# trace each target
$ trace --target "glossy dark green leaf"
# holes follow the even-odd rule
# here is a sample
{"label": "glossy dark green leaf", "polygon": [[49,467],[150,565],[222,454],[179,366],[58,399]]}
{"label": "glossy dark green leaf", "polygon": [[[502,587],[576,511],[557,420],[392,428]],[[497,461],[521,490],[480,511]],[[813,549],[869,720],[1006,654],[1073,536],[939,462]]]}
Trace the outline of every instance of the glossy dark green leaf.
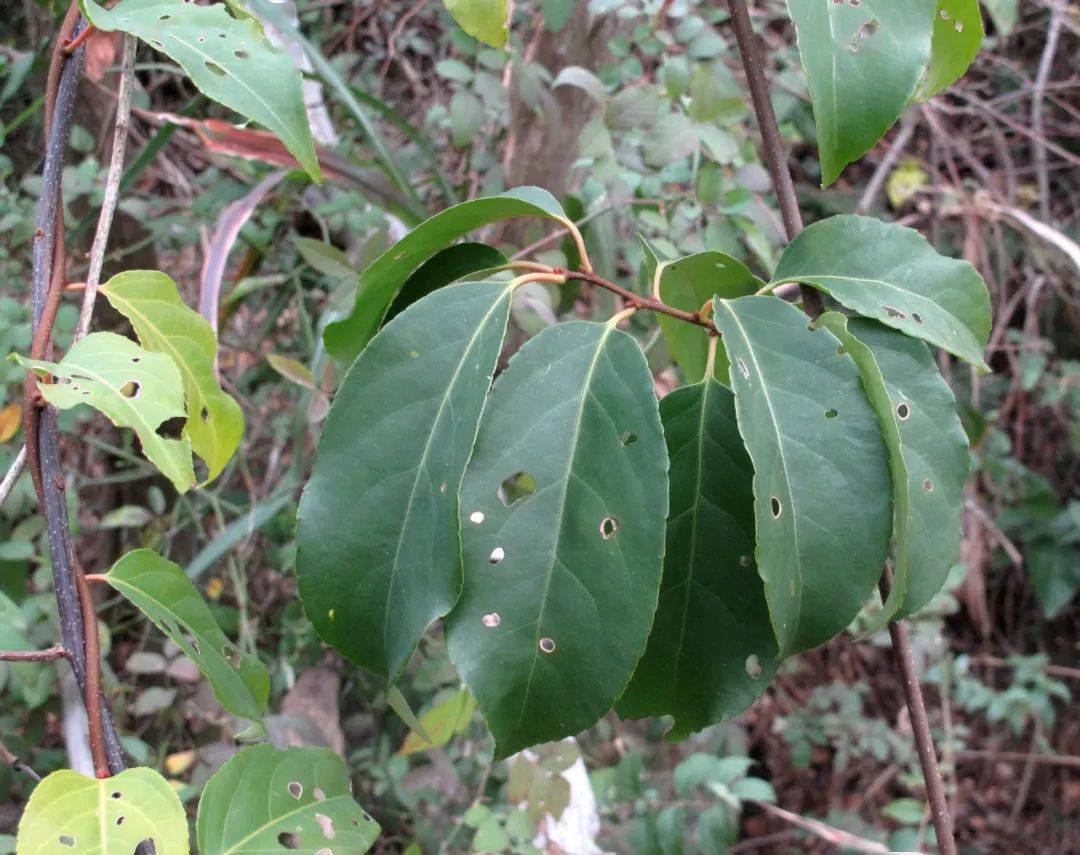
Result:
{"label": "glossy dark green leaf", "polygon": [[[646,248],[646,267],[653,289],[665,303],[685,311],[697,312],[716,295],[725,298],[734,298],[754,293],[764,285],[746,266],[726,253],[710,250],[673,260],[661,259],[656,251],[642,241]],[[710,338],[708,330],[659,313],[657,318],[671,354],[680,367],[687,383],[695,383],[704,378]],[[726,353],[721,345],[718,350],[715,362],[715,377],[726,383],[728,364]]]}
{"label": "glossy dark green leaf", "polygon": [[969,262],[942,256],[915,230],[867,217],[844,215],[832,217],[809,226],[784,250],[774,275],[773,283],[796,281],[812,285],[826,292],[849,309],[949,351],[985,370],[982,354],[990,332],[990,297],[983,279]]}
{"label": "glossy dark green leaf", "polygon": [[572,322],[548,328],[524,345],[495,385],[461,489],[462,541],[466,578],[461,600],[447,621],[450,656],[477,699],[496,741],[496,757],[504,757],[527,746],[564,737],[591,726],[620,696],[644,647],[656,605],[661,575],[667,502],[667,460],[652,380],[644,356],[632,338],[607,324]]}
{"label": "glossy dark green leaf", "polygon": [[808,82],[816,121],[823,185],[832,184],[846,165],[865,154],[897,119],[914,94],[930,56],[936,0],[789,0],[788,7],[796,28],[799,49]]}
{"label": "glossy dark green leaf", "polygon": [[243,653],[225,636],[206,603],[180,566],[158,555],[150,549],[138,549],[124,555],[106,575],[106,581],[135,605],[190,658],[209,681],[217,699],[224,708],[243,718],[259,720],[266,711],[270,684],[268,672],[256,655]]}
{"label": "glossy dark green leaf", "polygon": [[378,330],[388,309],[404,283],[420,264],[470,231],[493,222],[520,217],[538,217],[566,223],[567,219],[557,200],[546,191],[535,187],[519,187],[498,196],[475,199],[449,208],[425,221],[390,248],[363,272],[358,285],[355,307],[348,317],[327,325],[323,336],[328,350],[339,359],[350,361],[365,347]]}
{"label": "glossy dark green leaf", "polygon": [[671,714],[676,720],[667,737],[677,739],[743,711],[763,690],[775,672],[777,651],[762,584],[754,562],[753,468],[737,428],[733,393],[712,378],[675,390],[660,401],[660,413],[670,460],[670,502],[663,578],[656,616],[645,653],[616,709],[621,716],[633,718]]}
{"label": "glossy dark green leaf", "polygon": [[360,855],[373,846],[381,828],[353,799],[345,762],[330,749],[309,747],[280,750],[265,744],[244,749],[230,759],[209,779],[199,803],[196,831],[199,852],[208,855],[257,855],[294,849],[309,853]]}
{"label": "glossy dark green leaf", "polygon": [[454,607],[462,584],[456,492],[469,457],[507,323],[511,292],[506,283],[470,282],[442,288],[409,307],[382,330],[354,363],[336,396],[324,428],[312,474],[300,504],[297,565],[304,608],[320,636],[350,660],[395,681],[428,625]]}
{"label": "glossy dark green leaf", "polygon": [[928,66],[915,96],[917,100],[924,101],[947,88],[963,75],[978,53],[984,34],[981,9],[978,0],[938,0],[932,39],[931,55]]}
{"label": "glossy dark green leaf", "polygon": [[807,317],[790,304],[770,295],[715,301],[715,319],[732,361],[730,373],[739,427],[754,467],[754,499],[757,539],[756,556],[782,657],[826,642],[849,624],[871,593],[883,570],[891,527],[891,485],[886,450],[877,420],[865,397],[857,369],[835,336],[826,329],[809,330]]}
{"label": "glossy dark green leaf", "polygon": [[448,247],[438,252],[420,266],[404,283],[387,313],[386,320],[390,320],[410,305],[437,289],[476,273],[503,265],[507,262],[506,256],[495,248],[481,243],[466,242]]}
{"label": "glossy dark green leaf", "polygon": [[[889,450],[894,482],[894,590],[901,592],[890,598],[897,609],[886,608],[886,616],[906,617],[925,605],[940,589],[958,556],[962,531],[963,485],[970,466],[967,438],[959,419],[955,398],[926,345],[868,319],[856,318],[849,320],[846,333],[834,319],[823,316],[823,323],[836,332],[859,366]],[[867,365],[867,355],[860,352],[860,345],[871,357],[881,380],[868,380],[875,370]],[[895,460],[902,456],[902,468],[898,469]],[[869,383],[880,389],[871,394]]]}

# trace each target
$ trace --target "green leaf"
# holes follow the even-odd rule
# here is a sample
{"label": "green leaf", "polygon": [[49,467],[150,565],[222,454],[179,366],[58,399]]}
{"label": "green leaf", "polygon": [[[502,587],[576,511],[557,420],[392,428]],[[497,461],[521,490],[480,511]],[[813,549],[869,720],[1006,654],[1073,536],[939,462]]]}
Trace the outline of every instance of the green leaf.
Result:
{"label": "green leaf", "polygon": [[358,272],[352,266],[347,256],[343,251],[332,245],[323,241],[310,238],[298,237],[293,237],[292,242],[300,253],[306,263],[323,275],[339,279],[346,279],[359,276]]}
{"label": "green leaf", "polygon": [[[198,850],[206,855],[259,855],[291,848],[308,852],[365,853],[379,836],[380,826],[353,800],[345,762],[330,749],[309,747],[278,750],[269,745],[258,745],[243,750],[227,761],[208,782],[199,803],[196,830]],[[280,835],[290,840],[290,846],[280,841]]]}
{"label": "green leaf", "polygon": [[244,116],[261,124],[275,134],[315,181],[321,181],[322,176],[311,135],[301,88],[301,76],[288,54],[272,46],[264,34],[260,24],[250,17],[239,20],[229,15],[224,4],[199,5],[178,0],[125,0],[107,10],[92,0],[80,0],[80,6],[88,21],[101,30],[127,32],[145,41],[177,62],[205,95]]}
{"label": "green leaf", "polygon": [[[647,274],[655,292],[657,283],[661,301],[684,311],[697,312],[716,295],[731,298],[752,294],[765,285],[744,264],[722,252],[711,250],[693,254],[673,261],[661,260],[657,252],[642,239],[645,252]],[[680,367],[687,383],[696,383],[705,376],[710,336],[708,330],[659,313],[657,318],[671,354]],[[723,382],[727,379],[728,360],[722,344],[718,349],[715,361],[715,376]]]}
{"label": "green leaf", "polygon": [[[41,705],[51,696],[55,681],[56,670],[52,663],[14,662],[0,663],[0,687],[4,685],[6,673],[12,674],[9,688],[16,688],[27,708],[33,709]],[[0,649],[14,651],[27,651],[37,649],[30,641],[30,625],[18,605],[0,591]]]}
{"label": "green leaf", "polygon": [[468,34],[478,40],[497,48],[504,47],[508,37],[510,12],[508,0],[443,0],[445,6],[457,24]]}
{"label": "green leaf", "polygon": [[106,579],[110,585],[134,604],[192,660],[210,683],[216,697],[224,708],[241,717],[258,721],[266,711],[269,689],[269,675],[257,656],[242,652],[227,639],[206,604],[181,567],[148,549],[137,549],[123,556],[108,573]]}
{"label": "green leaf", "polygon": [[732,360],[730,375],[739,427],[753,464],[758,569],[763,579],[773,627],[783,658],[827,641],[849,624],[871,593],[882,571],[891,527],[891,484],[880,427],[864,395],[857,368],[828,329],[809,330],[807,318],[790,304],[771,296],[755,296],[715,301],[715,320]]}
{"label": "green leaf", "polygon": [[1043,611],[1048,619],[1054,619],[1064,611],[1080,588],[1080,551],[1075,544],[1068,544],[1049,541],[1040,541],[1028,546],[1025,552],[1025,563],[1028,574]]}
{"label": "green leaf", "polygon": [[964,74],[978,53],[984,34],[982,16],[978,0],[938,0],[934,22],[930,61],[915,96],[916,100],[925,101],[949,87]]}
{"label": "green leaf", "polygon": [[61,409],[68,409],[79,404],[89,404],[103,413],[118,427],[130,427],[136,431],[146,456],[182,493],[195,484],[189,439],[176,440],[163,437],[156,432],[160,425],[170,419],[186,416],[181,375],[173,361],[166,355],[145,350],[132,341],[114,333],[100,332],[90,335],[75,344],[59,364],[16,357],[20,363],[41,375],[52,374],[55,381],[39,384],[42,395],[51,404]]}
{"label": "green leaf", "polygon": [[184,302],[174,281],[163,273],[145,270],[119,273],[99,289],[114,308],[129,319],[144,348],[170,357],[182,375],[188,415],[182,436],[191,442],[192,450],[206,462],[208,469],[207,482],[217,476],[236,450],[243,435],[244,419],[240,405],[222,389],[215,375],[217,337],[209,323]]}
{"label": "green leaf", "polygon": [[914,94],[930,56],[935,0],[863,0],[854,4],[832,0],[789,0],[788,8],[796,29],[798,44],[814,108],[824,187],[833,182],[845,166],[865,154],[897,119]]}
{"label": "green leaf", "polygon": [[670,500],[663,579],[656,616],[645,652],[617,708],[620,716],[633,718],[670,714],[676,720],[667,738],[679,739],[743,711],[764,689],[775,670],[777,647],[770,622],[762,583],[754,563],[753,469],[736,426],[734,395],[712,378],[675,390],[660,401],[660,413],[670,460]]}
{"label": "green leaf", "polygon": [[327,325],[323,336],[328,350],[339,359],[350,361],[355,358],[377,332],[389,307],[404,283],[423,261],[474,229],[497,221],[528,216],[545,218],[565,224],[570,223],[560,205],[547,191],[534,187],[521,187],[496,196],[476,199],[451,207],[428,219],[390,248],[364,271],[359,282],[354,310],[348,317]]}
{"label": "green leaf", "polygon": [[451,610],[462,588],[456,491],[468,461],[507,322],[512,291],[505,283],[469,282],[434,291],[390,322],[356,361],[343,382],[326,421],[312,473],[300,504],[297,565],[304,607],[318,634],[350,660],[395,681],[428,625]]}
{"label": "green leaf", "polygon": [[967,437],[959,420],[955,398],[926,345],[868,319],[854,318],[845,325],[843,316],[829,312],[818,321],[836,334],[859,368],[870,404],[877,415],[889,453],[894,489],[894,566],[893,589],[883,617],[905,618],[926,604],[941,588],[958,555],[962,533],[963,485],[970,466]]}
{"label": "green leaf", "polygon": [[109,778],[96,779],[65,769],[49,774],[34,790],[19,823],[16,850],[17,855],[40,855],[72,852],[133,853],[141,842],[151,839],[156,852],[183,855],[189,854],[188,825],[183,806],[170,784],[154,770],[142,767],[129,769]]}
{"label": "green leaf", "polygon": [[425,742],[430,743],[431,739],[424,726],[414,712],[405,696],[397,686],[391,686],[387,693],[387,704],[411,730],[420,736]]}
{"label": "green leaf", "polygon": [[474,455],[460,489],[465,584],[461,600],[447,620],[449,655],[477,699],[496,741],[497,759],[526,747],[573,734],[593,724],[620,696],[643,649],[656,605],[662,566],[667,501],[667,460],[651,375],[641,351],[631,337],[607,324],[572,322],[546,328],[516,354],[496,385],[482,421]]}
{"label": "green leaf", "polygon": [[458,147],[466,147],[472,143],[483,124],[484,118],[484,109],[483,104],[477,96],[467,91],[459,91],[453,95],[450,102],[449,109],[451,124],[451,136],[453,144]]}
{"label": "green leaf", "polygon": [[989,371],[981,356],[989,335],[991,321],[989,295],[983,279],[969,262],[942,256],[915,230],[867,217],[845,215],[832,217],[809,226],[783,251],[772,283],[798,281],[819,288],[853,311],[927,341]]}
{"label": "green leaf", "polygon": [[445,746],[455,734],[462,732],[469,724],[477,704],[467,689],[462,688],[432,708],[420,718],[420,722],[427,737],[414,730],[410,732],[404,743],[397,753],[402,757],[435,747]]}
{"label": "green leaf", "polygon": [[319,391],[316,379],[309,369],[297,360],[274,353],[269,353],[266,358],[269,363],[280,375],[294,383],[310,390]]}
{"label": "green leaf", "polygon": [[386,321],[390,320],[410,305],[432,292],[447,285],[478,273],[500,267],[508,261],[504,254],[493,247],[480,243],[467,242],[453,245],[436,253],[419,267],[404,283],[387,312]]}

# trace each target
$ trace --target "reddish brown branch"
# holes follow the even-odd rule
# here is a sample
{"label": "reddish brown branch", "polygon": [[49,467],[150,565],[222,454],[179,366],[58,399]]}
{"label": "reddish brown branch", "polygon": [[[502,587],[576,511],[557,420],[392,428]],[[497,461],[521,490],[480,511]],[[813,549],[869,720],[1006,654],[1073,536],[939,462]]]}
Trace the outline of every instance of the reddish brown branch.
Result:
{"label": "reddish brown branch", "polygon": [[15,662],[48,662],[68,657],[67,651],[62,647],[57,645],[52,647],[40,650],[24,651],[0,651],[0,661]]}
{"label": "reddish brown branch", "polygon": [[613,282],[595,274],[582,271],[576,271],[556,267],[553,272],[570,280],[584,281],[606,289],[620,296],[631,307],[665,314],[683,321],[700,326],[715,334],[715,328],[712,323],[696,312],[685,311],[671,306],[653,298],[637,294]]}

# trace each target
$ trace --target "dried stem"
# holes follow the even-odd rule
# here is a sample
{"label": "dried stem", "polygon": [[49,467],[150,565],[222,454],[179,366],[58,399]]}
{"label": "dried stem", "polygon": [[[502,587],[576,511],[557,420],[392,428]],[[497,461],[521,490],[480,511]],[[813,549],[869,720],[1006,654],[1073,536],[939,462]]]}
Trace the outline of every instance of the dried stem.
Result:
{"label": "dried stem", "polygon": [[0,661],[15,662],[46,662],[68,657],[67,651],[62,647],[58,645],[41,650],[21,651],[0,651]]}
{"label": "dried stem", "polygon": [[[763,139],[765,156],[771,173],[788,239],[792,240],[803,228],[792,178],[768,91],[745,0],[727,0],[760,131]],[[912,724],[940,852],[944,855],[955,855],[956,848],[944,785],[938,764],[916,665],[906,625],[899,621],[889,623],[894,654]],[[804,309],[810,317],[816,317],[824,309],[820,295],[808,286],[800,285]],[[883,602],[888,599],[889,583],[883,575],[880,584]]]}

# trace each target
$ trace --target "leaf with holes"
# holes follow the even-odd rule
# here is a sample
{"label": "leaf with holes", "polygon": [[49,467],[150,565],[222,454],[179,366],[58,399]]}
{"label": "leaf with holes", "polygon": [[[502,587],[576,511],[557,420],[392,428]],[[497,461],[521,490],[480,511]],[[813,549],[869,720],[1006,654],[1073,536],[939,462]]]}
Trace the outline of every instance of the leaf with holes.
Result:
{"label": "leaf with holes", "polygon": [[217,855],[256,855],[293,849],[320,855],[359,855],[373,846],[381,828],[353,799],[346,767],[342,758],[329,749],[308,747],[278,750],[267,744],[246,748],[227,761],[208,781],[199,803],[196,831],[199,852]]}
{"label": "leaf with holes", "polygon": [[181,567],[148,549],[137,549],[123,556],[105,576],[108,583],[137,607],[193,661],[210,683],[216,697],[224,708],[241,717],[258,721],[266,711],[269,691],[269,675],[257,656],[242,652],[225,636],[210,610]]}
{"label": "leaf with holes", "polygon": [[670,460],[670,499],[663,578],[656,616],[643,657],[616,709],[622,717],[673,715],[675,722],[667,737],[676,740],[742,711],[764,690],[776,668],[777,651],[761,580],[753,561],[754,536],[753,468],[737,429],[733,393],[711,378],[673,391],[660,401],[660,413]]}
{"label": "leaf with holes", "polygon": [[107,416],[116,426],[134,428],[146,456],[182,493],[195,484],[190,441],[170,439],[157,432],[163,423],[186,415],[181,375],[170,357],[143,349],[133,341],[113,333],[99,331],[75,343],[59,364],[16,357],[19,362],[42,376],[53,374],[53,382],[40,382],[39,388],[46,401],[63,410],[82,404],[91,405]]}
{"label": "leaf with holes", "polygon": [[156,852],[183,855],[189,854],[188,823],[182,804],[172,786],[154,770],[142,767],[129,769],[109,778],[95,779],[70,770],[60,770],[48,775],[34,790],[19,823],[16,850],[17,855],[44,855],[48,853],[133,853],[143,841],[152,840]]}
{"label": "leaf with holes", "polygon": [[811,95],[819,145],[823,186],[833,183],[845,166],[865,154],[897,119],[913,95],[930,57],[935,0],[789,0],[788,9],[795,26],[799,50]]}
{"label": "leaf with holes", "polygon": [[275,134],[316,182],[322,178],[309,127],[301,86],[301,76],[288,54],[270,44],[257,21],[250,17],[236,19],[229,14],[224,4],[200,5],[179,0],[123,0],[108,10],[92,0],[79,0],[86,19],[100,30],[127,32],[145,41],[177,62],[205,95],[244,116],[261,124]]}
{"label": "leaf with holes", "polygon": [[510,10],[508,0],[443,0],[445,6],[458,25],[473,38],[497,48],[505,47],[508,36]]}
{"label": "leaf with holes", "polygon": [[506,283],[470,282],[439,289],[408,308],[381,331],[355,362],[342,384],[326,422],[311,477],[300,503],[297,564],[301,595],[308,616],[321,637],[351,661],[396,681],[427,626],[453,608],[462,587],[457,490],[467,464],[506,328],[512,291]]}
{"label": "leaf with holes", "polygon": [[985,282],[969,262],[942,256],[915,230],[867,217],[845,215],[832,217],[809,226],[784,250],[773,278],[773,284],[796,281],[819,288],[853,311],[927,341],[987,370],[982,354],[990,332],[990,301]]}
{"label": "leaf with holes", "polygon": [[826,313],[818,321],[838,337],[858,365],[869,400],[878,417],[889,453],[894,486],[894,581],[884,617],[904,618],[925,605],[940,589],[958,555],[962,533],[963,486],[969,467],[968,441],[958,416],[955,398],[926,345],[868,319],[856,318],[848,320],[836,313]]}
{"label": "leaf with holes", "polygon": [[620,696],[644,647],[656,605],[661,574],[667,502],[667,458],[650,371],[641,350],[629,336],[609,324],[570,322],[547,328],[523,346],[497,382],[482,420],[476,449],[461,486],[462,544],[466,579],[461,600],[447,620],[450,657],[475,696],[496,740],[497,759],[531,745],[565,737],[592,725]]}
{"label": "leaf with holes", "polygon": [[[673,261],[660,259],[655,250],[642,240],[645,247],[646,269],[651,283],[662,301],[681,310],[697,312],[716,295],[731,298],[752,294],[764,285],[746,266],[726,253],[711,250],[693,254]],[[657,319],[672,356],[679,365],[686,382],[696,383],[704,377],[710,338],[709,331],[664,314],[658,314]],[[726,382],[728,361],[722,345],[718,350],[715,361],[715,375],[722,382]]]}
{"label": "leaf with holes", "polygon": [[773,628],[783,657],[824,643],[846,627],[870,595],[883,569],[891,527],[891,481],[879,425],[862,389],[858,370],[835,336],[826,329],[809,330],[807,317],[792,305],[774,296],[755,296],[715,302],[715,322],[723,337],[732,362],[730,376],[739,427],[754,467],[754,502],[756,522],[756,558],[763,582]]}
{"label": "leaf with holes", "polygon": [[148,270],[135,270],[114,275],[100,290],[115,309],[129,319],[144,348],[167,355],[175,363],[183,379],[188,416],[182,435],[191,442],[192,450],[206,462],[208,468],[207,481],[216,477],[234,453],[242,437],[244,424],[243,413],[238,403],[222,389],[215,375],[215,361],[218,347],[216,334],[208,322],[184,302],[174,281],[164,273]]}
{"label": "leaf with holes", "polygon": [[978,53],[984,34],[981,10],[978,0],[938,0],[936,16],[934,22],[930,60],[915,96],[916,100],[925,101],[950,86],[963,75]]}
{"label": "leaf with holes", "polygon": [[365,269],[358,284],[355,307],[348,317],[327,325],[323,336],[328,350],[339,359],[350,361],[355,358],[377,332],[390,306],[405,282],[424,261],[476,228],[498,221],[522,217],[539,217],[566,224],[570,223],[557,200],[546,191],[535,187],[520,187],[497,196],[474,199],[449,208],[427,220],[395,244]]}

